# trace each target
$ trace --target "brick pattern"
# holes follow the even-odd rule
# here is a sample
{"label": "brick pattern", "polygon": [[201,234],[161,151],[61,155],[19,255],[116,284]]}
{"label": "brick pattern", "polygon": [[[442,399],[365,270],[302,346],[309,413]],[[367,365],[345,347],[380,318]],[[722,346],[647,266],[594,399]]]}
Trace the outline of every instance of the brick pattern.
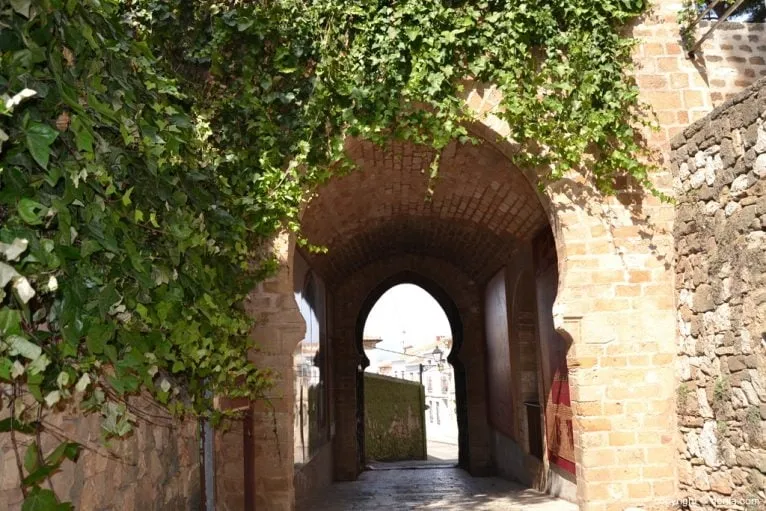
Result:
{"label": "brick pattern", "polygon": [[[747,23],[725,22],[719,26],[710,38],[703,44],[701,57],[707,76],[712,104],[718,106],[766,75],[766,23]],[[711,23],[702,22],[697,32],[700,36],[709,30]]]}
{"label": "brick pattern", "polygon": [[328,247],[328,254],[312,256],[311,263],[331,286],[378,258],[401,252],[418,253],[442,258],[462,268],[474,278],[482,279],[501,266],[504,255],[513,250],[517,241],[527,239],[545,224],[545,215],[533,190],[522,174],[514,171],[508,159],[488,145],[480,146],[453,143],[444,150],[433,196],[427,201],[426,193],[428,182],[426,171],[433,158],[433,151],[402,143],[393,143],[384,149],[365,141],[349,141],[347,150],[361,170],[333,180],[320,189],[308,207],[303,219],[303,230],[312,243]]}
{"label": "brick pattern", "polygon": [[[240,452],[236,464],[231,465],[231,472],[223,473],[218,468],[216,478],[239,481],[240,485],[251,485],[254,492],[254,503],[256,508],[278,511],[293,509],[295,504],[293,449],[294,424],[293,353],[299,341],[303,339],[306,327],[294,297],[294,286],[292,270],[295,244],[290,236],[283,234],[275,239],[272,248],[273,253],[280,257],[281,269],[275,276],[259,284],[248,297],[244,304],[245,310],[257,321],[251,335],[257,347],[251,354],[251,358],[258,367],[270,368],[274,371],[275,385],[268,393],[265,399],[252,404],[253,452]],[[244,468],[239,472],[243,456],[252,456],[254,468],[253,481],[246,480],[239,474],[244,474]],[[242,444],[241,435],[231,435],[231,441],[234,446]],[[227,509],[244,509],[235,502]],[[216,449],[226,448],[219,444]]]}
{"label": "brick pattern", "polygon": [[[77,510],[119,509],[128,511],[141,510],[183,511],[200,508],[201,499],[200,482],[199,445],[196,433],[198,424],[194,421],[179,423],[164,415],[157,405],[144,398],[133,398],[130,403],[139,410],[155,415],[151,424],[141,420],[133,434],[125,440],[114,440],[105,446],[101,439],[100,417],[96,414],[83,417],[69,413],[51,414],[44,418],[48,430],[85,446],[77,463],[65,461],[51,479],[53,489],[61,500],[72,502]],[[0,440],[0,510],[19,511],[23,500],[15,457],[9,434],[2,433]],[[41,435],[43,452],[47,454],[58,445],[58,441],[49,431]],[[28,444],[35,439],[18,433],[17,438],[22,458]]]}
{"label": "brick pattern", "polygon": [[641,92],[641,98],[655,110],[657,122],[660,128],[658,132],[648,134],[650,141],[657,147],[665,148],[668,141],[691,123],[703,117],[712,109],[709,88],[705,73],[699,71],[705,64],[695,63],[689,60],[680,44],[679,27],[676,21],[676,14],[681,7],[680,2],[664,2],[655,6],[653,13],[646,18],[645,22],[634,28],[633,35],[643,42],[636,48],[634,76]]}
{"label": "brick pattern", "polygon": [[674,141],[673,164],[679,196],[675,231],[677,246],[676,280],[678,307],[679,344],[677,405],[682,435],[679,445],[681,487],[693,510],[715,509],[710,500],[751,509],[761,509],[766,501],[766,345],[761,339],[766,329],[766,127],[766,79],[728,101],[708,117],[690,127]]}
{"label": "brick pattern", "polygon": [[243,457],[244,450],[243,433],[243,424],[238,421],[232,421],[225,430],[221,429],[217,430],[214,437],[215,453],[215,483],[216,509],[223,511],[245,510],[245,475]]}

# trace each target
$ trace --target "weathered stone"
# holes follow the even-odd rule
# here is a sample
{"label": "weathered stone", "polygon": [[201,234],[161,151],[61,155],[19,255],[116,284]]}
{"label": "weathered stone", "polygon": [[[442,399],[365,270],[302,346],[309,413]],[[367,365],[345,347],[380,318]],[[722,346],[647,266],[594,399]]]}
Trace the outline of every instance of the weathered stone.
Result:
{"label": "weathered stone", "polygon": [[698,404],[697,413],[704,418],[711,418],[714,416],[713,411],[709,404],[706,392],[704,388],[697,388],[697,400]]}
{"label": "weathered stone", "polygon": [[764,385],[764,379],[766,378],[761,370],[755,369],[749,369],[748,372],[751,377],[751,381],[753,388],[761,402],[766,402],[766,385]]}
{"label": "weathered stone", "polygon": [[766,454],[760,453],[753,451],[739,451],[736,455],[737,462],[742,466],[755,468],[766,475]]}
{"label": "weathered stone", "polygon": [[753,167],[753,171],[755,175],[761,178],[766,177],[766,154],[760,154],[756,160]]}
{"label": "weathered stone", "polygon": [[741,205],[737,202],[728,202],[724,208],[724,212],[727,217],[731,216],[733,214],[737,211],[741,209]]}
{"label": "weathered stone", "polygon": [[679,469],[679,483],[686,485],[693,485],[693,469],[691,463],[687,460],[681,460],[678,465]]}
{"label": "weathered stone", "polygon": [[704,167],[692,174],[689,180],[689,183],[692,189],[699,189],[705,182],[706,177]]}
{"label": "weathered stone", "polygon": [[705,468],[701,466],[696,466],[693,471],[694,479],[694,486],[696,489],[705,491],[710,490],[710,482],[708,474],[705,469]]}
{"label": "weathered stone", "polygon": [[693,295],[693,310],[696,312],[705,312],[714,310],[715,304],[712,287],[708,284],[703,284],[698,286]]}
{"label": "weathered stone", "polygon": [[736,408],[746,408],[749,404],[748,400],[745,394],[740,387],[732,387],[732,405]]}
{"label": "weathered stone", "polygon": [[741,175],[734,179],[730,187],[731,194],[734,196],[739,196],[741,195],[756,182],[754,177],[746,174],[745,175]]}
{"label": "weathered stone", "polygon": [[718,493],[725,495],[731,495],[733,490],[732,487],[733,486],[732,482],[731,477],[728,473],[722,472],[714,472],[710,477],[710,489]]}
{"label": "weathered stone", "polygon": [[751,382],[749,381],[742,381],[741,387],[744,393],[747,398],[749,404],[757,406],[760,405],[761,401]]}
{"label": "weathered stone", "polygon": [[736,465],[736,450],[732,443],[728,440],[724,440],[720,449],[720,454],[724,462],[727,466],[732,467]]}
{"label": "weathered stone", "polygon": [[739,467],[735,467],[731,472],[732,482],[736,485],[740,486],[748,483],[749,475],[749,471],[743,469]]}
{"label": "weathered stone", "polygon": [[747,366],[744,362],[744,357],[734,356],[730,356],[727,360],[728,367],[730,372],[735,372],[740,371],[747,368]]}
{"label": "weathered stone", "polygon": [[706,465],[710,467],[717,467],[721,464],[718,455],[718,441],[716,431],[717,425],[715,421],[707,421],[704,425],[699,437],[699,445],[700,455],[704,460]]}
{"label": "weathered stone", "polygon": [[743,382],[749,382],[751,378],[750,374],[746,371],[739,371],[741,372],[734,373],[729,376],[729,382],[732,387],[741,387]]}

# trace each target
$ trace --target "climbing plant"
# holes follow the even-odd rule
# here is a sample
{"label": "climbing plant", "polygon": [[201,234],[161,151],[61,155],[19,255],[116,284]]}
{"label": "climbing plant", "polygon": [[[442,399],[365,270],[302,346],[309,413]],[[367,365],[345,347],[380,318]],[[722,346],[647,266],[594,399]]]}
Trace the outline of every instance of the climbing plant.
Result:
{"label": "climbing plant", "polygon": [[[463,102],[467,87],[493,84],[501,94],[498,115],[509,123],[512,138],[519,144],[518,163],[543,167],[542,180],[559,178],[572,169],[585,172],[602,191],[611,192],[619,175],[650,184],[639,134],[649,122],[629,72],[634,41],[621,30],[647,8],[644,0],[479,1],[435,0],[304,0],[224,1],[202,0],[0,0],[0,283],[0,379],[8,418],[0,422],[0,431],[27,434],[40,430],[39,416],[77,402],[84,412],[100,412],[105,437],[129,435],[141,411],[130,407],[128,396],[147,391],[174,413],[210,415],[212,395],[258,398],[271,381],[268,370],[248,363],[250,319],[240,306],[248,292],[277,266],[268,251],[268,240],[283,227],[298,231],[299,209],[308,192],[331,175],[351,168],[342,152],[346,137],[362,137],[382,144],[393,138],[443,148],[453,139],[468,143],[471,114]],[[67,442],[46,455],[33,443],[19,468],[30,509],[53,509],[58,500],[40,484],[67,459],[77,459],[78,444]]]}

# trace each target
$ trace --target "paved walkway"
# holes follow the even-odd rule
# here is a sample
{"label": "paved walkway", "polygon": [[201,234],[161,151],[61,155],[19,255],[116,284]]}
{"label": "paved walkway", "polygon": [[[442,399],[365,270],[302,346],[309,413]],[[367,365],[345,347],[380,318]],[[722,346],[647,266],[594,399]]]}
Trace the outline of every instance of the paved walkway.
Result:
{"label": "paved walkway", "polygon": [[427,452],[428,460],[436,461],[451,462],[457,463],[458,459],[458,446],[454,444],[428,440],[427,445]]}
{"label": "paved walkway", "polygon": [[427,510],[558,511],[577,511],[577,505],[559,500],[499,478],[473,478],[464,471],[460,469],[425,463],[404,468],[393,467],[366,471],[355,482],[337,483],[323,492],[315,495],[310,501],[299,503],[298,511],[352,511]]}

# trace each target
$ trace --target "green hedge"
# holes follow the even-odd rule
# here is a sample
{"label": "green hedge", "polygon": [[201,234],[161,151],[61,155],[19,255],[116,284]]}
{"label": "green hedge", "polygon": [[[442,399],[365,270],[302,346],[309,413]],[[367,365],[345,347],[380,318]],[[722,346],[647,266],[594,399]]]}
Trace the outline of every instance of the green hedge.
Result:
{"label": "green hedge", "polygon": [[426,455],[424,428],[424,396],[421,384],[374,374],[365,374],[364,386],[365,404],[365,455],[368,460],[390,461],[420,459],[425,459]]}

